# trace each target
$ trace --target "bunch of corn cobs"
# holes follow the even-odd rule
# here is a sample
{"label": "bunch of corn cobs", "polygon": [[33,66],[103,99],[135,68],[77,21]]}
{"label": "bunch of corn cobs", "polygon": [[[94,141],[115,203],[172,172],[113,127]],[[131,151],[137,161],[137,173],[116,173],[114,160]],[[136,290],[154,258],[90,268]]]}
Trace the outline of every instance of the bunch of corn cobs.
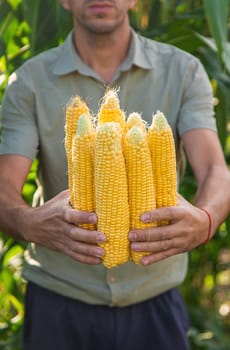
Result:
{"label": "bunch of corn cobs", "polygon": [[155,222],[146,224],[140,220],[140,214],[160,207],[177,205],[177,186],[175,148],[172,131],[163,113],[158,111],[153,117],[151,126],[147,127],[140,114],[134,112],[127,117],[121,109],[117,92],[113,90],[108,90],[103,99],[96,118],[92,116],[86,103],[78,96],[72,99],[66,108],[65,143],[68,166],[68,176],[70,195],[70,202],[73,208],[85,211],[96,212],[98,219],[97,225],[82,224],[81,227],[93,230],[97,229],[106,235],[106,243],[99,244],[106,250],[102,261],[108,269],[131,260],[137,264],[139,264],[143,256],[150,253],[131,251],[127,233],[132,229],[152,227],[160,224]]}

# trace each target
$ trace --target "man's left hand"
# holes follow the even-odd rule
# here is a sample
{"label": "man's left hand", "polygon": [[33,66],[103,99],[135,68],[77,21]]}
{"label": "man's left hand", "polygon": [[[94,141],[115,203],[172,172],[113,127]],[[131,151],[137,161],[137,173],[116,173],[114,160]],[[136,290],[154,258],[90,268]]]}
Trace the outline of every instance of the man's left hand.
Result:
{"label": "man's left hand", "polygon": [[144,223],[159,222],[167,220],[169,224],[161,226],[157,226],[150,228],[134,230],[134,229],[129,232],[129,239],[131,242],[131,250],[139,252],[150,252],[150,254],[142,258],[141,263],[144,265],[149,265],[174,255],[188,251],[204,243],[208,234],[209,226],[209,221],[205,212],[197,207],[194,206],[179,195],[178,206],[159,208],[143,214],[141,218]]}

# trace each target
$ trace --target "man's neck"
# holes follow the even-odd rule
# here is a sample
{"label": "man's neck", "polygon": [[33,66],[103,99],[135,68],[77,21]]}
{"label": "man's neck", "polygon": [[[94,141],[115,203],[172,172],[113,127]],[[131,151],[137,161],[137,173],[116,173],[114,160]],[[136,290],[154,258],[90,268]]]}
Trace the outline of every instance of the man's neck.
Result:
{"label": "man's neck", "polygon": [[74,34],[74,42],[75,48],[82,60],[98,74],[102,78],[106,85],[110,83],[119,66],[124,60],[127,55],[130,44],[131,36],[131,31],[129,25],[123,30],[118,30],[112,33],[102,34],[82,33],[79,28],[75,29]]}

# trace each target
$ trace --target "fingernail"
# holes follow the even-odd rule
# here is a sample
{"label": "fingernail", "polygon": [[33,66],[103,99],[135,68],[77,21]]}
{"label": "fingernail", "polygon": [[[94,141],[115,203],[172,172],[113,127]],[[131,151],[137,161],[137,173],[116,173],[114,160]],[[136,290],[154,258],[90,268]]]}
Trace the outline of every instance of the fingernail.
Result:
{"label": "fingernail", "polygon": [[144,222],[148,222],[152,219],[151,218],[149,214],[146,213],[141,215],[141,220]]}
{"label": "fingernail", "polygon": [[104,250],[100,248],[96,248],[95,256],[98,257],[102,257],[104,254]]}
{"label": "fingernail", "polygon": [[106,240],[106,238],[104,234],[100,233],[97,235],[97,241],[100,242],[105,242]]}
{"label": "fingernail", "polygon": [[131,241],[135,241],[137,237],[136,233],[131,231],[130,233],[129,231],[129,240]]}
{"label": "fingernail", "polygon": [[140,249],[140,248],[139,244],[135,243],[131,245],[131,249],[135,251],[139,251]]}
{"label": "fingernail", "polygon": [[143,258],[142,261],[141,261],[144,266],[148,265],[149,264],[147,259],[145,258]]}
{"label": "fingernail", "polygon": [[92,224],[97,222],[97,216],[94,214],[90,214],[88,218],[89,222],[92,223]]}

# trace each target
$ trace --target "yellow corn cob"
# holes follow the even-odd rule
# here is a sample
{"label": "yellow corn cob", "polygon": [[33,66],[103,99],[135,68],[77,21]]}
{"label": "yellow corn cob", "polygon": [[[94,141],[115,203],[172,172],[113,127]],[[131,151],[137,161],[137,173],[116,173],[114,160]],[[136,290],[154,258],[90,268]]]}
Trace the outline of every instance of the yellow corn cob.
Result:
{"label": "yellow corn cob", "polygon": [[[68,185],[71,194],[73,193],[72,184],[73,171],[72,168],[72,144],[73,138],[76,132],[77,124],[80,115],[85,114],[89,116],[89,118],[91,118],[89,109],[87,105],[80,97],[81,96],[76,96],[75,98],[71,99],[67,106],[66,110],[65,131],[65,144],[67,160],[68,168]],[[73,198],[70,194],[70,200],[71,206],[73,202]]]}
{"label": "yellow corn cob", "polygon": [[120,105],[118,96],[116,91],[111,89],[112,90],[108,90],[103,98],[103,100],[100,109],[98,113],[98,125],[101,125],[107,122],[115,122],[119,123],[123,131],[125,131],[126,127],[125,113],[120,109]]}
{"label": "yellow corn cob", "polygon": [[134,126],[138,126],[140,127],[142,131],[146,132],[146,126],[144,121],[141,116],[142,115],[136,112],[131,113],[128,117],[127,122],[127,128],[128,130],[132,128]]}
{"label": "yellow corn cob", "polygon": [[98,219],[98,230],[102,232],[106,235],[107,241],[101,245],[105,250],[105,255],[103,259],[104,265],[109,268],[125,263],[129,257],[129,245],[128,241],[129,221],[129,214],[128,195],[126,171],[124,158],[121,144],[122,132],[118,123],[112,122],[107,122],[97,128],[96,133],[95,156],[95,184],[96,206],[96,211]]}
{"label": "yellow corn cob", "polygon": [[[154,116],[153,114],[152,124],[148,132],[148,137],[152,160],[153,169],[153,173],[155,173],[156,185],[156,204],[157,208],[168,206],[173,206],[177,205],[178,200],[177,195],[177,183],[176,164],[175,147],[173,135],[171,128],[168,123],[166,118],[162,112],[158,111]],[[159,224],[167,224],[166,221]]]}
{"label": "yellow corn cob", "polygon": [[[71,198],[73,198],[73,208],[80,210],[91,212],[95,211],[94,177],[94,157],[95,135],[95,130],[91,121],[88,116],[83,114],[79,117],[76,135],[73,139],[72,154],[73,169],[72,188]],[[83,224],[78,226],[92,230],[96,229],[96,226],[92,224]]]}
{"label": "yellow corn cob", "polygon": [[[130,218],[130,229],[138,229],[157,226],[156,223],[145,224],[140,219],[140,215],[147,211],[152,210],[156,208],[155,192],[152,169],[151,157],[146,132],[142,130],[139,126],[134,126],[127,132],[124,143],[125,155],[128,183],[129,198]],[[149,252],[137,252],[131,251],[131,258],[136,264],[140,263],[142,257],[149,254]]]}

